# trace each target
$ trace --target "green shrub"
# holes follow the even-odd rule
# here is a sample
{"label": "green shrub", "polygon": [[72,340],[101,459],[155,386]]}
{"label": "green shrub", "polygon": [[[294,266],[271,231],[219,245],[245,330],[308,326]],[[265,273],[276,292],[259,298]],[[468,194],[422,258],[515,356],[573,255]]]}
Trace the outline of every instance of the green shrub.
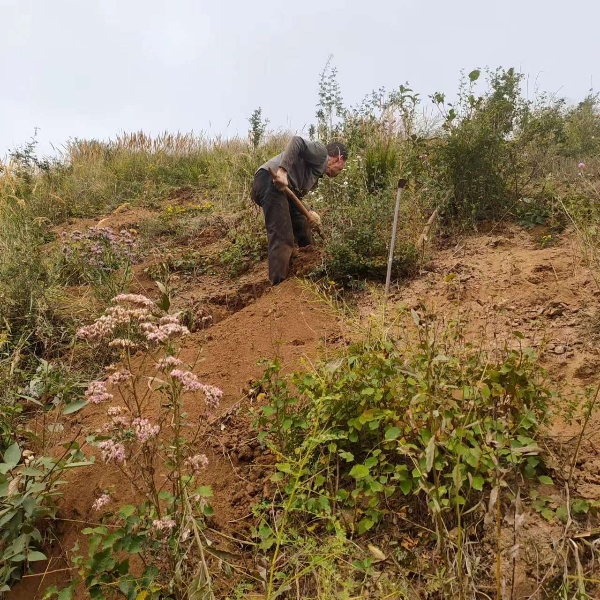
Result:
{"label": "green shrub", "polygon": [[87,461],[76,442],[64,445],[66,449],[61,458],[57,459],[43,456],[35,456],[29,451],[22,452],[19,444],[15,442],[4,451],[3,460],[0,464],[0,592],[10,591],[10,584],[21,578],[22,574],[35,562],[47,560],[47,556],[42,552],[44,539],[41,523],[49,524],[55,519],[57,510],[56,499],[60,494],[60,486],[66,483],[63,479],[66,470],[91,465],[92,461]]}
{"label": "green shrub", "polygon": [[531,350],[513,350],[497,360],[472,348],[461,349],[456,332],[449,330],[445,340],[436,339],[426,321],[413,311],[420,342],[414,347],[402,346],[390,340],[378,339],[350,347],[340,358],[320,366],[315,373],[298,373],[292,378],[293,387],[278,380],[276,369],[271,368],[262,384],[268,401],[259,420],[280,456],[276,480],[284,482],[284,498],[294,486],[294,510],[343,522],[350,531],[360,534],[374,527],[393,507],[409,501],[415,514],[429,513],[431,524],[439,530],[453,528],[459,515],[473,507],[503,480],[518,472],[533,478],[542,468],[536,441],[539,427],[545,422],[552,393],[541,384],[543,374]]}
{"label": "green shrub", "polygon": [[512,69],[491,73],[489,79],[490,90],[483,96],[475,97],[474,86],[480,75],[478,70],[469,73],[469,83],[462,81],[457,104],[446,104],[444,94],[435,94],[433,98],[445,115],[444,128],[447,133],[430,157],[432,168],[441,187],[451,190],[452,194],[445,208],[445,220],[461,225],[472,225],[483,219],[500,217],[514,199],[515,164],[513,158],[511,137],[523,108],[519,85],[522,77]]}

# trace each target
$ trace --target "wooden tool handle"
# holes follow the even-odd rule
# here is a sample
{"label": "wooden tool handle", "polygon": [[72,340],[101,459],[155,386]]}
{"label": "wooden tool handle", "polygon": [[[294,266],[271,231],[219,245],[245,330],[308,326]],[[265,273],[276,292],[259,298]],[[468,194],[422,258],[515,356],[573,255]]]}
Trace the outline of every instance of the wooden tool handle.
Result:
{"label": "wooden tool handle", "polygon": [[[322,238],[324,237],[321,231],[319,226],[311,223],[311,218],[310,213],[306,207],[291,189],[287,186],[285,186],[282,191],[294,202],[302,213],[307,219],[311,228],[315,230]],[[274,170],[269,167],[269,171],[274,181],[276,178],[276,174]]]}

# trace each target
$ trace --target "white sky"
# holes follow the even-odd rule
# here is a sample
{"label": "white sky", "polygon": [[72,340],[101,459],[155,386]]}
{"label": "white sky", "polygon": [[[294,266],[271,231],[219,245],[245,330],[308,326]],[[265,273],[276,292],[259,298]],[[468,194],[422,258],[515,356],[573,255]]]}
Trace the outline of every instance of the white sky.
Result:
{"label": "white sky", "polygon": [[535,85],[577,101],[587,93],[593,82],[600,85],[599,0],[571,2],[556,0],[322,0],[276,1],[134,0],[0,0],[0,158],[10,149],[27,141],[39,126],[39,149],[44,154],[71,137],[104,139],[123,131],[143,130],[155,134],[165,130],[231,135],[248,131],[247,117],[260,105],[271,127],[299,130],[314,121],[318,77],[329,54],[333,55],[346,105],[353,105],[374,88],[392,89],[407,81],[424,96],[439,90],[451,94],[456,90],[461,68],[469,71],[476,67],[514,67],[529,76],[531,94]]}

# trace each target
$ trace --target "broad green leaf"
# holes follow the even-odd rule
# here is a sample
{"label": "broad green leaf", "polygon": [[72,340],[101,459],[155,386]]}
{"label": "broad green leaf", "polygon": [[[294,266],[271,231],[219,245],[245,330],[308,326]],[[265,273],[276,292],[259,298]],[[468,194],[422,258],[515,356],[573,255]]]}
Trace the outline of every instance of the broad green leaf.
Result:
{"label": "broad green leaf", "polygon": [[545,485],[553,485],[553,481],[550,477],[546,476],[542,476],[538,477],[539,482]]}
{"label": "broad green leaf", "polygon": [[480,387],[480,392],[483,398],[488,399],[490,398],[491,394],[491,392],[488,385],[484,383],[482,383]]}
{"label": "broad green leaf", "polygon": [[27,560],[30,562],[34,562],[47,560],[47,559],[46,555],[41,552],[37,551],[32,551],[34,552],[29,552],[27,555]]}
{"label": "broad green leaf", "polygon": [[350,476],[351,476],[358,480],[363,479],[369,476],[369,469],[365,465],[359,464],[353,467],[350,472]]}
{"label": "broad green leaf", "polygon": [[556,515],[558,518],[562,523],[566,523],[568,519],[568,514],[567,510],[565,506],[561,506],[556,509]]}
{"label": "broad green leaf", "polygon": [[412,488],[412,481],[408,479],[407,480],[401,481],[399,485],[399,486],[401,490],[404,495],[407,495],[411,492]]}
{"label": "broad green leaf", "polygon": [[292,467],[290,463],[276,463],[276,468],[280,471],[284,473],[290,474],[294,474],[293,473]]}
{"label": "broad green leaf", "polygon": [[121,516],[126,518],[131,516],[135,513],[136,509],[135,506],[131,505],[125,505],[119,510],[118,514]]}
{"label": "broad green leaf", "polygon": [[87,405],[88,401],[81,400],[79,401],[71,402],[66,406],[62,412],[63,415],[67,415],[72,414],[77,412]]}
{"label": "broad green leaf", "polygon": [[57,600],[72,600],[72,591],[73,593],[72,587],[68,587],[68,588],[63,589],[60,593],[57,598]]}
{"label": "broad green leaf", "polygon": [[588,501],[581,499],[577,499],[572,502],[571,509],[574,514],[579,514],[583,513],[587,514],[590,508],[590,504]]}
{"label": "broad green leaf", "polygon": [[485,482],[484,478],[480,475],[475,475],[474,477],[473,475],[472,485],[473,489],[474,489],[478,491],[482,491]]}
{"label": "broad green leaf", "polygon": [[194,495],[200,496],[202,498],[208,498],[213,497],[213,492],[210,486],[202,486],[195,490]]}
{"label": "broad green leaf", "polygon": [[106,535],[108,532],[108,528],[104,526],[97,526],[99,527],[91,528],[85,528],[82,530],[82,534],[85,535],[95,534]]}
{"label": "broad green leaf", "polygon": [[541,515],[548,521],[551,521],[556,515],[554,511],[550,509],[546,508],[545,508],[541,511]]}
{"label": "broad green leaf", "polygon": [[44,476],[44,472],[41,471],[37,469],[30,467],[23,469],[21,472],[22,475],[33,477],[37,477]]}
{"label": "broad green leaf", "polygon": [[4,457],[4,461],[12,467],[16,466],[19,462],[21,458],[21,451],[19,447],[18,443],[14,443],[5,450]]}
{"label": "broad green leaf", "polygon": [[385,439],[388,440],[393,440],[399,437],[401,433],[401,430],[397,427],[391,427],[386,430],[385,435]]}
{"label": "broad green leaf", "polygon": [[372,528],[374,524],[373,520],[367,517],[366,517],[362,519],[361,519],[358,524],[358,533],[361,534],[365,533],[367,531]]}

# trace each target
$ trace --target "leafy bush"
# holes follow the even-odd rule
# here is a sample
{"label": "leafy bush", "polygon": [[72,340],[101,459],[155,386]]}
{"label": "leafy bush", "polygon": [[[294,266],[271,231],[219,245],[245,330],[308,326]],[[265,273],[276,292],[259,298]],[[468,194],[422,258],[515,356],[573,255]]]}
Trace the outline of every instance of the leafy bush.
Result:
{"label": "leafy bush", "polygon": [[542,469],[535,437],[546,418],[551,394],[541,383],[542,373],[531,350],[515,350],[496,360],[473,349],[460,350],[450,332],[446,343],[436,340],[419,314],[413,313],[420,341],[415,348],[403,348],[390,340],[379,339],[353,346],[342,357],[320,367],[315,374],[298,373],[293,379],[293,388],[284,383],[267,384],[276,377],[272,369],[263,383],[268,403],[262,410],[261,422],[280,455],[276,480],[284,482],[285,495],[294,489],[294,510],[345,521],[345,526],[359,535],[369,530],[406,497],[419,515],[425,507],[439,534],[456,525],[456,517],[479,503],[483,495],[500,486],[509,473],[521,472],[532,478]]}
{"label": "leafy bush", "polygon": [[454,192],[445,208],[446,218],[454,220],[458,223],[474,224],[481,219],[499,217],[515,198],[513,194],[514,188],[515,168],[510,137],[518,121],[522,107],[519,85],[522,77],[513,69],[490,73],[489,84],[491,89],[483,96],[475,97],[474,86],[480,75],[478,70],[470,72],[468,83],[463,81],[459,90],[459,98],[457,104],[447,104],[443,94],[434,94],[433,98],[445,117],[443,126],[447,134],[430,155],[431,166],[443,187]]}
{"label": "leafy bush", "polygon": [[30,451],[21,451],[19,444],[15,442],[5,450],[3,460],[0,465],[0,592],[10,591],[10,584],[15,580],[20,579],[24,571],[34,562],[47,560],[46,556],[43,552],[44,535],[40,524],[50,524],[56,516],[56,499],[60,494],[60,486],[66,483],[63,479],[66,470],[90,465],[93,461],[86,460],[77,442],[66,443],[64,455],[58,459],[42,456],[37,457]]}
{"label": "leafy bush", "polygon": [[[397,179],[393,179],[393,170],[380,170],[376,168],[372,171],[373,179],[365,178],[364,157],[360,155],[351,158],[344,173],[340,177],[341,181],[323,181],[319,190],[309,199],[318,212],[322,207],[324,227],[328,235],[322,269],[329,278],[347,285],[357,279],[382,280],[386,274],[395,202]],[[393,271],[394,277],[407,277],[414,273],[417,265],[418,255],[415,245],[417,235],[413,231],[418,222],[414,217],[415,209],[409,192],[404,192],[399,231],[396,243]],[[367,188],[371,184],[381,189],[371,194]]]}

